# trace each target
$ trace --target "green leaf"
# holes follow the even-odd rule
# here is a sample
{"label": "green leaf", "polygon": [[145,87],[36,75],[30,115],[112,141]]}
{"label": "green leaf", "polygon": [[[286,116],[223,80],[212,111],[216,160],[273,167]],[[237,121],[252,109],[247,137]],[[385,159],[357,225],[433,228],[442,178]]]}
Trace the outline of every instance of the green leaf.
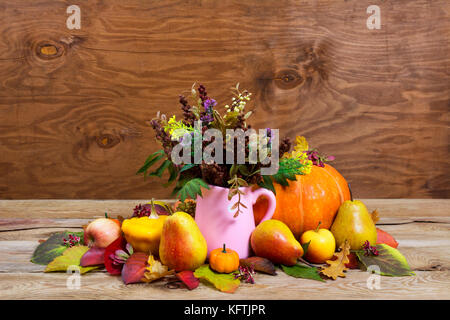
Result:
{"label": "green leaf", "polygon": [[262,175],[263,181],[258,184],[261,187],[270,190],[275,194],[276,194],[276,191],[273,184],[272,179],[268,176]]}
{"label": "green leaf", "polygon": [[75,235],[83,239],[83,232],[59,232],[52,235],[44,242],[38,245],[34,252],[32,257],[31,262],[42,265],[46,265],[59,256],[63,254],[63,253],[67,248],[63,242],[64,237],[67,239],[70,234]]}
{"label": "green leaf", "polygon": [[44,272],[48,272],[65,271],[71,266],[78,266],[80,270],[80,274],[83,274],[92,270],[100,268],[100,266],[96,266],[82,267],[80,265],[80,261],[82,257],[90,248],[86,246],[73,246],[75,247],[68,248],[64,251],[62,255],[57,257],[52,261],[48,264]]}
{"label": "green leaf", "polygon": [[168,165],[168,170],[170,175],[167,183],[163,184],[164,187],[168,187],[173,181],[175,181],[178,175],[178,172],[176,168],[172,162],[171,161],[169,167]]}
{"label": "green leaf", "polygon": [[288,275],[297,278],[301,278],[315,280],[325,282],[325,280],[320,277],[318,269],[314,267],[311,267],[300,265],[289,266],[281,265],[282,270]]}
{"label": "green leaf", "polygon": [[[236,164],[232,164],[232,166],[230,168],[229,175],[230,177],[234,177],[236,174],[238,170],[238,166]],[[231,180],[227,182],[230,184],[230,181],[233,181]]]}
{"label": "green leaf", "polygon": [[372,255],[366,256],[364,250],[359,250],[355,251],[358,258],[365,267],[368,268],[371,266],[378,266],[380,269],[380,274],[387,276],[408,276],[415,275],[408,264],[407,260],[400,252],[400,251],[388,245],[384,244],[379,244],[375,246],[379,253],[379,256]]}
{"label": "green leaf", "polygon": [[240,283],[240,279],[235,279],[233,273],[227,274],[217,273],[210,269],[209,265],[205,264],[195,270],[194,275],[196,278],[203,279],[209,282],[215,286],[219,290],[223,292],[230,293],[234,293],[237,288],[239,287]]}
{"label": "green leaf", "polygon": [[311,242],[311,240],[306,243],[300,245],[302,246],[304,252],[303,256],[305,256],[308,250],[309,246]]}
{"label": "green leaf", "polygon": [[164,156],[164,150],[158,150],[147,158],[144,164],[136,173],[137,175],[143,173],[145,178],[145,174],[150,167]]}
{"label": "green leaf", "polygon": [[197,164],[191,163],[192,164],[188,164],[184,165],[180,171],[180,173],[190,169],[196,166],[197,166]]}
{"label": "green leaf", "polygon": [[279,169],[276,174],[271,176],[276,182],[283,186],[289,186],[288,180],[296,181],[296,175],[303,174],[303,169],[306,166],[294,158],[282,158],[279,163]]}
{"label": "green leaf", "polygon": [[156,176],[161,177],[165,169],[169,167],[172,163],[170,160],[165,160],[160,166],[160,167],[153,172],[148,175],[151,176]]}
{"label": "green leaf", "polygon": [[241,174],[245,176],[248,176],[252,174],[248,171],[248,169],[246,165],[238,165],[238,169]]}
{"label": "green leaf", "polygon": [[182,201],[186,200],[189,197],[195,200],[197,195],[202,196],[201,188],[209,189],[208,185],[203,179],[199,178],[196,178],[189,180],[178,190],[177,195],[180,199]]}

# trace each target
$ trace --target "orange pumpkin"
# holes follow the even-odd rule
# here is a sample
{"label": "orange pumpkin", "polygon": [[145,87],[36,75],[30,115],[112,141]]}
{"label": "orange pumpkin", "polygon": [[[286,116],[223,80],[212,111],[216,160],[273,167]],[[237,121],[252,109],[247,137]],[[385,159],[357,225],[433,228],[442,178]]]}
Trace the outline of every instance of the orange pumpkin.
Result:
{"label": "orange pumpkin", "polygon": [[230,273],[238,269],[240,263],[238,254],[236,251],[226,248],[226,246],[224,243],[223,248],[219,248],[215,249],[210,252],[209,262],[211,269],[212,269],[220,273]]}
{"label": "orange pumpkin", "polygon": [[[275,183],[274,184],[276,192],[276,209],[272,218],[284,222],[291,230],[298,240],[302,233],[308,230],[316,229],[320,221],[321,223],[321,228],[330,228],[340,206],[345,200],[350,200],[350,192],[347,182],[339,172],[330,165],[326,164],[323,168],[313,165],[310,174],[306,175],[298,175],[296,181],[289,181],[289,186],[285,187]],[[266,198],[260,197],[255,204],[253,208],[254,209],[255,223],[258,224],[265,214],[268,202]]]}

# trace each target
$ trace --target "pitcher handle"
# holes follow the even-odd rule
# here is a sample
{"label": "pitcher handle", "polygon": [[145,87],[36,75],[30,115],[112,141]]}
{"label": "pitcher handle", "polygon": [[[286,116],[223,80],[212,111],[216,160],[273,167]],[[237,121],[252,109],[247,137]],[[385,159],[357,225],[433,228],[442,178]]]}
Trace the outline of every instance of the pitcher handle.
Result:
{"label": "pitcher handle", "polygon": [[257,200],[260,196],[265,196],[268,200],[268,207],[266,213],[262,219],[261,219],[260,223],[266,220],[267,220],[271,219],[275,211],[276,207],[276,198],[273,192],[267,189],[263,188],[260,188],[254,191],[253,192],[253,204],[255,204]]}

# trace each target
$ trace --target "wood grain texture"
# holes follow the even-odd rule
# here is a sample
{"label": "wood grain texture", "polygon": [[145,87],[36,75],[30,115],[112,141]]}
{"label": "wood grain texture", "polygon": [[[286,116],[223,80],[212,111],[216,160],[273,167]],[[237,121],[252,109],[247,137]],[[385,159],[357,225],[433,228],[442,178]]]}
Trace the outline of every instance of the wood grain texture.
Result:
{"label": "wood grain texture", "polygon": [[[150,182],[133,175],[149,154],[157,149],[153,133],[145,123],[159,110],[180,115],[176,96],[189,88],[194,81],[206,84],[209,93],[223,105],[230,99],[228,88],[237,82],[254,93],[255,105],[254,127],[279,128],[284,136],[305,135],[313,146],[338,158],[333,165],[351,182],[356,197],[373,198],[450,198],[449,133],[450,82],[450,4],[447,0],[425,1],[312,0],[182,1],[97,0],[81,3],[81,30],[67,30],[66,25],[66,8],[73,3],[64,0],[46,1],[0,0],[0,199],[58,198],[121,199],[167,198],[170,193],[158,181]],[[381,30],[368,30],[366,8],[373,4],[381,6]]]}
{"label": "wood grain texture", "polygon": [[[128,200],[95,201],[83,200],[49,201],[41,200],[29,201],[0,200],[0,299],[92,299],[182,299],[235,299],[239,300],[256,299],[414,299],[450,299],[450,223],[449,210],[450,200],[430,200],[426,199],[406,200],[364,200],[370,209],[379,207],[381,217],[378,226],[393,235],[399,243],[399,248],[416,274],[412,277],[381,277],[381,290],[369,290],[366,285],[368,274],[359,270],[350,270],[346,277],[324,283],[310,280],[292,278],[279,271],[276,277],[260,274],[256,275],[256,285],[243,284],[233,295],[222,293],[205,284],[193,291],[182,289],[170,290],[163,281],[150,284],[124,285],[120,279],[109,275],[102,269],[82,276],[80,290],[70,290],[66,288],[67,275],[63,273],[42,273],[45,267],[30,263],[31,255],[41,239],[45,239],[55,232],[66,230],[79,231],[80,226],[97,216],[97,211],[102,211],[104,207],[128,208],[132,202]],[[30,211],[25,215],[20,203],[26,203]],[[21,213],[11,218],[11,212]]]}

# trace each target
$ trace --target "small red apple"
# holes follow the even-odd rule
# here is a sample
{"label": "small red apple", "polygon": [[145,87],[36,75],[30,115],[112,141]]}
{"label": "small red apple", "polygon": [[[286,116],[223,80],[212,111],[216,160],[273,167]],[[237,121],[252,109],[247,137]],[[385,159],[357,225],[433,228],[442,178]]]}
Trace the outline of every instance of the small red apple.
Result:
{"label": "small red apple", "polygon": [[121,228],[113,219],[105,218],[99,218],[89,223],[85,230],[85,240],[90,247],[106,248],[110,244],[114,241],[121,236]]}

